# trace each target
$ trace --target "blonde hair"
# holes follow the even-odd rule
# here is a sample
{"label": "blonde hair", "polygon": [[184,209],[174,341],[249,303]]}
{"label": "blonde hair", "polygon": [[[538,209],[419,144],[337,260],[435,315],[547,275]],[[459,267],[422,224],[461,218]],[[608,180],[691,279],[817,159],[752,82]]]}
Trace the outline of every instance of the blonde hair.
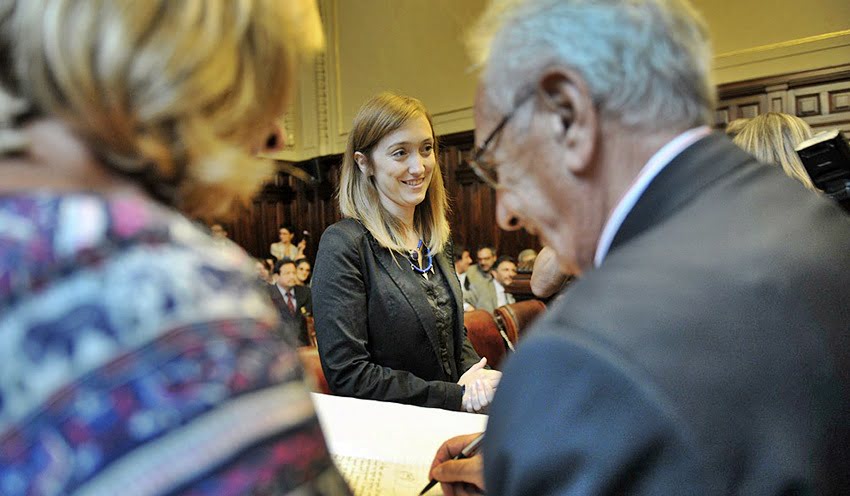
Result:
{"label": "blonde hair", "polygon": [[752,155],[761,162],[780,165],[786,174],[802,183],[805,187],[811,190],[816,190],[794,148],[801,142],[812,137],[813,133],[809,125],[800,118],[788,114],[773,112],[769,112],[753,118],[745,125],[741,129],[734,139],[735,144]]}
{"label": "blonde hair", "polygon": [[739,118],[731,121],[727,124],[724,130],[725,134],[731,139],[734,139],[747,124],[748,124],[751,119],[749,118]]}
{"label": "blonde hair", "polygon": [[0,0],[0,55],[6,61],[1,69],[2,93],[19,108],[4,104],[0,110],[0,154],[16,153],[40,144],[23,144],[14,138],[23,116],[56,116],[68,124],[86,143],[102,163],[144,185],[156,198],[174,204],[190,214],[208,218],[227,213],[233,199],[247,199],[272,172],[270,161],[254,157],[248,150],[283,112],[293,84],[295,67],[299,57],[317,51],[324,45],[314,0],[258,0],[224,1],[181,0]]}
{"label": "blonde hair", "polygon": [[381,246],[400,253],[406,253],[404,227],[399,219],[383,207],[372,175],[364,174],[357,165],[354,155],[358,151],[370,157],[374,146],[383,138],[418,116],[425,116],[428,121],[434,141],[435,166],[425,198],[414,210],[414,228],[427,240],[430,251],[435,254],[441,252],[450,235],[450,229],[447,217],[449,206],[438,159],[439,153],[431,117],[421,102],[414,98],[386,92],[373,97],[360,108],[354,119],[342,163],[338,198],[340,210],[343,216],[359,220],[378,242]]}

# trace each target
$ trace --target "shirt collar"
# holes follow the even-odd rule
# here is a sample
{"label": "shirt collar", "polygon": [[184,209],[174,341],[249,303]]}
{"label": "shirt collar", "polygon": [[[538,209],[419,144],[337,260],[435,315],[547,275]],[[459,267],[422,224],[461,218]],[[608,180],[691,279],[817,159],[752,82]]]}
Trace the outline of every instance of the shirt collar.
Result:
{"label": "shirt collar", "polygon": [[662,147],[649,159],[610,215],[601,234],[594,257],[594,266],[599,267],[606,257],[617,232],[627,216],[653,180],[672,160],[688,147],[711,133],[711,128],[707,126],[700,126],[686,131],[678,135]]}

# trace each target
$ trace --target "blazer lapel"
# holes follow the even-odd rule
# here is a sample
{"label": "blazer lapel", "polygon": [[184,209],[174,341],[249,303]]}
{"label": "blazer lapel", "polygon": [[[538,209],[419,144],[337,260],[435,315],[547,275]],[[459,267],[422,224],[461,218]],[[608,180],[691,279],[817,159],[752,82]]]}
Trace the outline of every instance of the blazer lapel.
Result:
{"label": "blazer lapel", "polygon": [[283,298],[277,285],[273,284],[269,286],[269,294],[272,301],[276,309],[282,318],[284,316],[283,308],[286,308],[286,304]]}
{"label": "blazer lapel", "polygon": [[463,309],[463,291],[454,268],[453,259],[453,255],[444,251],[435,257],[435,261],[445,280],[447,280],[455,305],[455,315],[458,316],[457,320],[462,321]]}
{"label": "blazer lapel", "polygon": [[713,182],[751,159],[747,154],[738,148],[726,137],[718,133],[713,133],[685,149],[668,164],[654,179],[629,213],[615,236],[610,251],[614,251],[618,247],[652,226],[661,222],[679,210],[682,205],[700,193]]}
{"label": "blazer lapel", "polygon": [[373,252],[378,262],[384,269],[399,289],[414,311],[432,346],[433,351],[438,361],[440,360],[439,351],[439,343],[436,331],[436,319],[426,294],[420,283],[404,272],[411,270],[409,262],[403,255],[396,254],[395,260],[388,249],[381,247],[373,237],[369,236]]}

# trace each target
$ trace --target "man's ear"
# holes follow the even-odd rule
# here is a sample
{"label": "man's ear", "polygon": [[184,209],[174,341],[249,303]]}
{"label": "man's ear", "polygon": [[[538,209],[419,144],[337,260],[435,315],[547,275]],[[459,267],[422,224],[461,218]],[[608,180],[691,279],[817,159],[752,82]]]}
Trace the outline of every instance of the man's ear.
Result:
{"label": "man's ear", "polygon": [[361,152],[357,151],[354,154],[354,159],[358,167],[363,174],[367,176],[371,175],[371,169],[369,165],[369,160],[367,156]]}
{"label": "man's ear", "polygon": [[557,117],[557,133],[561,135],[560,144],[566,148],[571,159],[566,162],[572,173],[579,174],[592,165],[592,157],[597,132],[598,116],[590,90],[582,76],[572,69],[555,66],[544,71],[538,82],[538,92],[544,107]]}

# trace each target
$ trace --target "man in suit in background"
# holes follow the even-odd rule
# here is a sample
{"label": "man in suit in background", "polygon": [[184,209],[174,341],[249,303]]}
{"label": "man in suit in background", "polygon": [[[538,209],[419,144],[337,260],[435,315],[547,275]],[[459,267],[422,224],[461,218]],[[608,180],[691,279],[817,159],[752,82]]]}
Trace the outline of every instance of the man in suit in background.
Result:
{"label": "man in suit in background", "polygon": [[470,298],[470,303],[477,309],[483,309],[492,313],[495,309],[506,304],[515,303],[514,297],[506,291],[506,287],[510,286],[517,272],[517,266],[513,257],[503,255],[493,264],[490,271],[491,279],[489,282],[481,284],[473,288]]}
{"label": "man in suit in background", "polygon": [[470,266],[467,272],[467,278],[473,290],[484,290],[488,284],[492,281],[491,269],[497,258],[496,251],[494,247],[487,245],[481,245],[476,252],[476,264]]}
{"label": "man in suit in background", "polygon": [[684,0],[527,0],[521,3],[496,2],[483,16],[472,38],[475,58],[483,68],[475,109],[477,148],[470,163],[483,180],[496,188],[498,222],[503,229],[526,228],[555,250],[561,271],[579,275],[579,281],[539,320],[508,361],[492,406],[482,456],[447,462],[470,438],[449,439],[439,450],[430,475],[448,484],[456,480],[484,487],[489,495],[565,494],[850,495],[850,220],[832,201],[806,190],[775,167],[760,164],[710,128],[715,102],[708,31],[695,10]]}
{"label": "man in suit in background", "polygon": [[475,308],[468,301],[471,295],[471,285],[468,277],[468,270],[472,264],[472,260],[468,249],[464,246],[456,243],[453,248],[454,254],[454,267],[459,280],[463,295],[464,307],[464,311],[470,311]]}
{"label": "man in suit in background", "polygon": [[269,293],[272,300],[279,312],[281,319],[285,324],[284,328],[297,330],[297,335],[291,337],[297,339],[298,346],[307,346],[311,344],[308,333],[306,317],[312,315],[312,306],[311,291],[309,287],[297,285],[296,264],[292,259],[285,258],[275,263],[276,284],[270,285]]}

